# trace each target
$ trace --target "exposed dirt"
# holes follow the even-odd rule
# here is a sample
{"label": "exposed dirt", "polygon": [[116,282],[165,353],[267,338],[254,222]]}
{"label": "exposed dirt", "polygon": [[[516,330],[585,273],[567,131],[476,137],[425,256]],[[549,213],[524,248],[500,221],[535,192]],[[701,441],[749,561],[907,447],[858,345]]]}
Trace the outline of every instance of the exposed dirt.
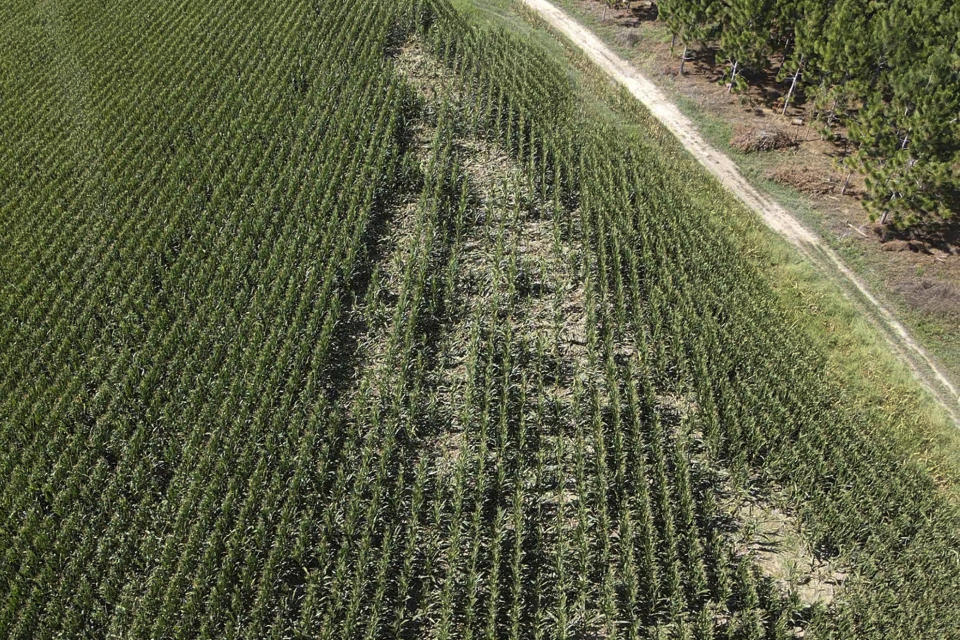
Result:
{"label": "exposed dirt", "polygon": [[839,274],[866,309],[893,349],[913,371],[920,382],[929,389],[956,423],[960,426],[960,392],[925,349],[914,340],[904,326],[885,305],[876,298],[862,279],[854,273],[822,239],[802,225],[791,213],[753,187],[742,175],[733,161],[707,143],[699,133],[697,128],[665,95],[657,86],[609,48],[595,35],[547,0],[522,0],[525,4],[535,11],[553,28],[571,40],[596,64],[614,79],[625,87],[669,130],[679,139],[685,148],[727,188],[735,194],[748,206],[758,213],[766,224],[796,247],[802,254],[829,273]]}
{"label": "exposed dirt", "polygon": [[[577,235],[579,212],[556,212],[531,189],[523,169],[502,147],[464,132],[454,140],[458,165],[464,176],[469,197],[468,222],[458,250],[453,285],[454,308],[448,310],[448,323],[439,334],[437,375],[438,403],[444,407],[457,406],[468,381],[467,351],[475,333],[486,325],[492,301],[514,287],[509,321],[515,341],[528,351],[523,357],[548,359],[554,371],[544,383],[544,403],[551,407],[548,431],[537,436],[556,443],[563,459],[556,462],[550,490],[541,496],[545,507],[562,508],[579,500],[572,484],[573,427],[571,422],[574,378],[590,375],[586,344],[586,316],[583,286],[574,273],[578,255],[558,224],[561,219]],[[454,106],[463,98],[457,92],[456,78],[414,38],[400,47],[395,58],[399,70],[423,102],[424,112],[435,112],[442,100]],[[435,455],[439,474],[448,476],[470,444],[466,427],[455,412],[446,416],[445,426],[437,441]],[[427,123],[415,136],[422,143],[430,140],[435,130]],[[509,263],[515,264],[516,278],[508,283],[506,270]],[[410,237],[402,223],[394,235]],[[388,260],[387,272],[397,268]]]}
{"label": "exposed dirt", "polygon": [[[913,277],[904,279],[896,284],[897,291],[912,305],[930,314],[939,314],[952,316],[960,323],[960,285],[948,283],[921,277]],[[890,243],[905,241],[894,241]]]}
{"label": "exposed dirt", "polygon": [[[781,489],[768,487],[761,492],[737,488],[728,470],[711,457],[704,443],[703,435],[688,418],[700,410],[691,396],[662,395],[657,397],[658,410],[669,426],[670,437],[684,442],[695,474],[716,492],[720,514],[726,519],[723,529],[737,556],[747,557],[785,594],[794,593],[805,605],[830,604],[836,598],[850,574],[850,569],[837,557],[826,558],[816,553],[799,519],[780,506],[789,504]],[[801,634],[803,629],[794,629]]]}
{"label": "exposed dirt", "polygon": [[694,397],[690,395],[663,394],[656,396],[657,410],[662,419],[666,419],[670,423],[675,424],[679,424],[688,417],[695,414],[699,411],[699,407]]}
{"label": "exposed dirt", "polygon": [[442,98],[458,100],[460,96],[456,87],[456,78],[447,68],[427,54],[418,36],[414,35],[409,38],[397,51],[393,52],[398,71],[405,78],[427,105],[436,106]]}
{"label": "exposed dirt", "polygon": [[840,565],[835,559],[821,558],[814,553],[797,519],[781,510],[770,502],[750,497],[740,497],[727,502],[724,506],[735,518],[737,527],[732,534],[738,551],[751,557],[765,575],[774,580],[784,591],[796,593],[801,602],[808,605],[819,604],[827,605],[835,599],[849,574],[849,570]]}
{"label": "exposed dirt", "polygon": [[[595,456],[593,444],[575,420],[577,381],[600,378],[600,373],[588,355],[586,297],[577,269],[582,257],[573,239],[582,236],[580,211],[556,210],[551,198],[544,200],[532,186],[523,167],[495,142],[477,137],[472,132],[458,129],[454,135],[455,162],[463,178],[467,204],[462,236],[454,239],[453,259],[457,262],[450,272],[450,299],[436,341],[437,361],[430,370],[440,419],[428,451],[437,478],[444,480],[471,475],[474,463],[499,464],[514,452],[489,447],[489,438],[482,439],[469,413],[460,413],[470,389],[477,389],[472,376],[483,375],[490,348],[497,350],[499,337],[509,332],[512,359],[536,363],[527,369],[544,378],[527,382],[538,387],[537,401],[525,404],[529,435],[546,454],[542,477],[527,476],[524,481],[534,485],[542,515],[557,525],[558,549],[568,548],[571,541],[588,532],[586,499],[593,486],[582,486],[576,460]],[[441,101],[456,111],[463,97],[456,94],[457,82],[415,39],[400,47],[396,57],[398,68],[419,97],[423,114],[439,111]],[[601,637],[599,615],[588,614],[586,637]],[[482,362],[470,361],[474,352]],[[411,236],[401,228],[397,234]]]}
{"label": "exposed dirt", "polygon": [[453,473],[459,461],[467,443],[465,434],[461,431],[454,431],[441,434],[437,441],[436,462],[436,469],[439,477],[445,479],[449,478]]}

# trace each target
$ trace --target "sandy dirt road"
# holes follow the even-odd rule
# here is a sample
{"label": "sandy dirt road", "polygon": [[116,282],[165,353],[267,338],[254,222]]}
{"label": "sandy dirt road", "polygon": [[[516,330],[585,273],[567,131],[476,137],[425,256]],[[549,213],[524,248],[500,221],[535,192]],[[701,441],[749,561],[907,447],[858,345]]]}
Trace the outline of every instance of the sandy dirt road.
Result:
{"label": "sandy dirt road", "polygon": [[806,228],[788,211],[753,187],[742,175],[732,160],[706,142],[689,119],[650,81],[608,47],[592,32],[547,0],[519,0],[537,13],[554,29],[576,44],[592,61],[631,92],[660,122],[678,138],[686,149],[724,185],[760,216],[767,226],[785,238],[807,258],[829,273],[840,277],[844,286],[864,309],[894,350],[911,369],[919,381],[934,395],[956,424],[960,427],[960,393],[932,357],[918,344],[890,310],[876,298],[866,285],[821,238]]}

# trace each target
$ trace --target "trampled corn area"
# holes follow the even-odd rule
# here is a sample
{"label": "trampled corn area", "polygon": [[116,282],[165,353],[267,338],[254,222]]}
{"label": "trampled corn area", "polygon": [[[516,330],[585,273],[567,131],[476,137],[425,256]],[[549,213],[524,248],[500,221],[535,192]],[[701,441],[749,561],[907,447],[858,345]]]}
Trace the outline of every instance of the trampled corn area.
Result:
{"label": "trampled corn area", "polygon": [[722,224],[724,199],[705,207],[695,167],[665,151],[669,142],[648,122],[626,126],[582,107],[576,79],[543,48],[498,27],[478,24],[446,0],[145,3],[13,2],[3,8],[0,197],[3,331],[0,352],[0,549],[0,637],[567,638],[948,638],[958,630],[960,517],[863,417],[843,408],[821,360],[771,292],[758,262]]}

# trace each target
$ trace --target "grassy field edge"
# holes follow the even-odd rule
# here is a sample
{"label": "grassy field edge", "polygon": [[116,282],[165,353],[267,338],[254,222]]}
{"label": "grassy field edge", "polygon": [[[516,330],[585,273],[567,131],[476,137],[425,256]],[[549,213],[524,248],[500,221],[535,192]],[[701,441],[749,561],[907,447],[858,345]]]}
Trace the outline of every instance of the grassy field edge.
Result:
{"label": "grassy field edge", "polygon": [[[691,196],[701,201],[704,207],[714,212],[741,242],[745,252],[753,253],[768,276],[768,281],[794,319],[795,323],[827,357],[828,370],[850,406],[872,419],[878,438],[892,438],[902,448],[903,458],[927,472],[950,500],[960,505],[960,432],[947,412],[921,384],[900,357],[891,351],[882,333],[860,303],[852,298],[837,274],[828,274],[801,256],[715,180],[683,148],[681,144],[635,100],[582,55],[579,50],[522,5],[508,0],[460,0],[461,5],[474,8],[488,22],[538,39],[569,70],[580,86],[584,107],[626,125],[646,128],[656,135],[660,147],[700,190],[690,189]],[[749,170],[744,175],[758,189],[795,213],[811,227],[817,213],[801,203],[804,196],[778,184],[775,190]],[[559,0],[557,4],[590,28],[615,51],[621,48],[601,29],[596,29],[591,18],[576,10],[571,0]],[[690,105],[680,103],[681,112],[692,118],[708,142],[726,151],[723,144],[703,126],[703,115]],[[834,245],[858,276],[865,277],[861,262],[849,261],[849,252]],[[913,332],[916,325],[897,308],[898,316]],[[924,334],[917,335],[927,347]]]}
{"label": "grassy field edge", "polygon": [[[883,275],[877,272],[881,266],[876,257],[856,243],[848,241],[829,231],[825,216],[811,198],[791,186],[775,182],[764,176],[760,167],[764,161],[762,156],[746,154],[734,149],[729,143],[735,124],[712,113],[680,93],[674,84],[644,68],[646,77],[669,97],[679,110],[695,124],[700,135],[708,142],[733,160],[742,174],[752,186],[790,211],[843,258],[846,264],[880,296],[885,305],[895,311],[898,319],[906,325],[915,339],[935,357],[954,385],[960,384],[960,338],[954,337],[955,323],[945,319],[941,323],[930,316],[918,313],[900,293],[883,289]],[[636,65],[637,49],[627,47],[616,37],[614,28],[601,22],[597,16],[587,11],[575,0],[552,0],[555,4],[588,28],[618,55]]]}

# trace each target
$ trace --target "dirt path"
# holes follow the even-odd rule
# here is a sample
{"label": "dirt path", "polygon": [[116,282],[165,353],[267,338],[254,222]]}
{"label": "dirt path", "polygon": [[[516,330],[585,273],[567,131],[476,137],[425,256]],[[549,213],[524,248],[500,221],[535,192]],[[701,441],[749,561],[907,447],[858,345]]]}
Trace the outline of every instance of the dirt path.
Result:
{"label": "dirt path", "polygon": [[840,274],[847,288],[864,306],[893,349],[912,370],[918,379],[936,398],[956,423],[960,426],[960,393],[932,358],[910,335],[904,326],[870,291],[864,282],[844,264],[840,257],[815,234],[807,229],[785,209],[753,187],[742,175],[731,159],[711,146],[701,137],[693,123],[649,80],[611,50],[594,34],[547,0],[521,0],[535,11],[552,27],[575,43],[594,63],[623,85],[669,130],[680,140],[684,147],[724,185],[761,216],[766,225],[784,237],[809,259],[832,274]]}

